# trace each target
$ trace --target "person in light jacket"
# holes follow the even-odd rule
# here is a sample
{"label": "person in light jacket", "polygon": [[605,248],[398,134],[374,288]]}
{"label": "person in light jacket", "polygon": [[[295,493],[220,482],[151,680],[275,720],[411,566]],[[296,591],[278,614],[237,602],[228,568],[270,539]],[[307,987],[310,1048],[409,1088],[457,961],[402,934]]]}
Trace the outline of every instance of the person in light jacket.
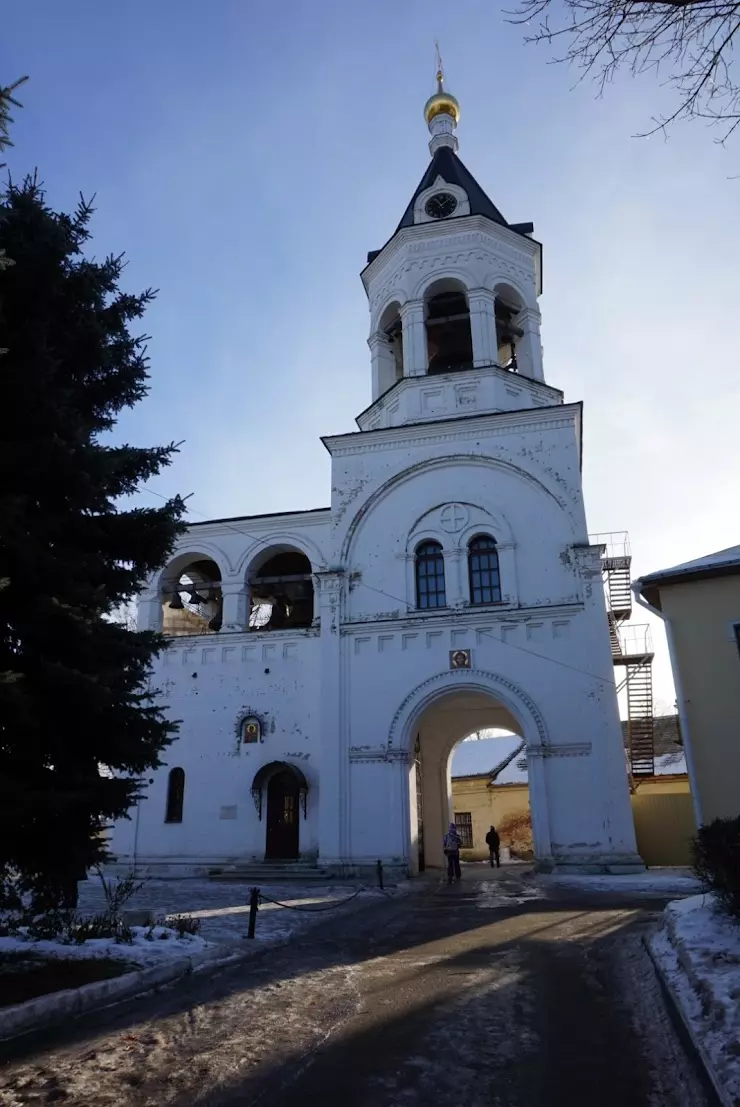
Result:
{"label": "person in light jacket", "polygon": [[462,841],[454,823],[450,823],[448,831],[443,840],[443,846],[444,852],[447,858],[447,868],[448,884],[452,884],[453,878],[458,881],[461,881],[460,852]]}

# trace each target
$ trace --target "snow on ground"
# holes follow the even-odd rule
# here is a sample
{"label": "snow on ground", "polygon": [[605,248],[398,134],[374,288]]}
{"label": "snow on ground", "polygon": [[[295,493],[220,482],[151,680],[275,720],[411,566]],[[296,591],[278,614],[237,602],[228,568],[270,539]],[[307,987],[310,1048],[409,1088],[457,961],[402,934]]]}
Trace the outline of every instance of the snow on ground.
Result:
{"label": "snow on ground", "polygon": [[[200,936],[208,943],[241,943],[246,936],[248,924],[250,888],[247,884],[212,882],[200,879],[174,880],[148,879],[141,890],[125,905],[125,909],[147,908],[158,918],[180,914],[198,918],[201,923]],[[260,885],[262,894],[287,906],[280,906],[265,902],[259,909],[255,936],[257,940],[282,940],[313,924],[314,920],[334,917],[333,905],[337,907],[358,889],[352,886],[295,885],[286,883]],[[93,878],[80,884],[79,910],[80,914],[95,914],[105,910],[105,901],[100,881]],[[378,889],[369,888],[360,892],[360,898],[369,902],[376,901],[385,894]]]}
{"label": "snow on ground", "polygon": [[556,873],[552,874],[540,874],[535,878],[542,887],[578,887],[579,889],[603,892],[625,892],[631,894],[660,895],[681,894],[688,896],[696,894],[700,889],[700,883],[686,869],[662,869],[656,868],[633,874],[601,874],[597,875]]}
{"label": "snow on ground", "polygon": [[683,1010],[684,1016],[709,1061],[729,1103],[740,1103],[740,925],[719,911],[712,895],[698,895],[669,904],[664,913],[664,926],[651,940],[651,949]]}
{"label": "snow on ground", "polygon": [[[0,937],[0,954],[17,953],[39,954],[45,957],[71,959],[109,959],[126,961],[139,966],[149,966],[159,964],[168,959],[185,957],[204,950],[207,944],[202,938],[188,934],[180,939],[173,931],[160,927],[133,927],[134,938],[132,943],[118,943],[112,938],[89,939],[81,944],[66,944],[51,940],[30,941],[19,937]],[[145,936],[151,932],[151,940]]]}
{"label": "snow on ground", "polygon": [[[134,943],[118,943],[113,939],[92,939],[78,945],[51,941],[31,941],[15,937],[0,938],[0,954],[20,951],[64,958],[110,958],[124,960],[140,966],[158,964],[167,959],[187,956],[219,944],[243,946],[248,926],[250,887],[244,884],[213,883],[197,879],[172,881],[151,879],[122,909],[151,909],[156,919],[180,915],[195,917],[201,921],[200,936],[188,935],[178,938],[174,931],[160,927],[132,927]],[[331,918],[357,888],[335,885],[329,886],[274,884],[261,886],[262,896],[280,903],[265,902],[259,907],[255,937],[257,941],[281,941],[312,925],[318,920]],[[78,912],[83,917],[103,913],[107,907],[101,883],[96,877],[80,884]],[[371,903],[390,893],[371,888],[361,890],[359,898]]]}

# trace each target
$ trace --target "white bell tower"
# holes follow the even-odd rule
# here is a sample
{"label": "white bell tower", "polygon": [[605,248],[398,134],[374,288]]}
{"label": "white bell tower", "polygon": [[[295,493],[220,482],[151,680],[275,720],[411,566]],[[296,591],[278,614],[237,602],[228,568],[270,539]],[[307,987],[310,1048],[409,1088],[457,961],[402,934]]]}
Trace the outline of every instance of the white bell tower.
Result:
{"label": "white bell tower", "polygon": [[441,60],[437,74],[437,89],[423,108],[430,135],[431,161],[393,235],[381,249],[370,253],[362,277],[370,304],[371,319],[372,399],[374,404],[393,391],[406,415],[398,420],[405,423],[412,409],[424,418],[420,395],[433,376],[451,400],[438,415],[459,414],[459,407],[483,413],[541,405],[543,372],[538,300],[541,290],[541,245],[533,237],[532,223],[508,223],[457,156],[460,107],[456,98],[445,90]]}
{"label": "white bell tower", "polygon": [[393,234],[381,249],[371,252],[362,275],[371,314],[372,402],[357,418],[360,431],[323,439],[332,459],[332,597],[322,616],[322,799],[327,813],[320,839],[320,856],[339,866],[380,857],[404,858],[412,868],[443,864],[442,839],[452,813],[448,766],[456,742],[480,727],[505,727],[525,738],[535,857],[540,866],[638,867],[601,574],[600,547],[589,544],[581,478],[582,405],[564,402],[562,392],[545,382],[540,339],[541,248],[531,223],[509,223],[458,157],[459,102],[446,89],[440,64],[436,89],[424,107],[432,157]]}

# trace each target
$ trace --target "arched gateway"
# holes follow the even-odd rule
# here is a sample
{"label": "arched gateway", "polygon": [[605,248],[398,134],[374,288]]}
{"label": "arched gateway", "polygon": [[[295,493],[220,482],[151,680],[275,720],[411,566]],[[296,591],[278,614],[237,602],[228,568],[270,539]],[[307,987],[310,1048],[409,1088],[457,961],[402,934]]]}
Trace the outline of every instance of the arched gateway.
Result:
{"label": "arched gateway", "polygon": [[[441,838],[450,814],[449,759],[456,742],[480,727],[507,727],[526,739],[535,852],[538,864],[598,867],[638,864],[601,574],[602,547],[589,543],[582,483],[582,408],[545,380],[539,331],[543,252],[530,223],[509,223],[457,156],[458,102],[444,88],[440,85],[425,107],[432,157],[395,230],[381,249],[370,252],[362,277],[370,308],[371,405],[357,417],[358,430],[322,439],[331,457],[331,507],[190,525],[166,567],[153,577],[139,604],[140,625],[172,636],[152,678],[180,732],[133,819],[117,824],[112,849],[123,859],[134,854],[152,864],[196,867],[279,858],[319,864],[338,873],[370,873],[379,860],[401,873],[418,867],[421,846],[427,865],[442,864]],[[167,776],[176,767],[188,785],[184,804],[174,804]]]}
{"label": "arched gateway", "polygon": [[453,816],[450,771],[452,753],[459,742],[474,731],[490,728],[507,729],[524,737],[533,756],[529,758],[533,834],[536,855],[542,864],[552,857],[546,791],[541,785],[542,753],[547,747],[547,733],[544,719],[531,699],[513,683],[488,672],[461,669],[437,674],[423,682],[406,698],[393,719],[388,747],[398,746],[414,758],[409,780],[408,830],[409,836],[407,852],[413,871],[420,867],[420,850],[426,867],[441,867],[443,863],[442,838]]}

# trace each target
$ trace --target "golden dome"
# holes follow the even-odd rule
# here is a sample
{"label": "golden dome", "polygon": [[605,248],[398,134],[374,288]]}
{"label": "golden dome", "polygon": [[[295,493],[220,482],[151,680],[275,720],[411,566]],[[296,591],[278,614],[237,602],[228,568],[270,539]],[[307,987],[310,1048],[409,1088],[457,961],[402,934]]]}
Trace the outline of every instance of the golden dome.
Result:
{"label": "golden dome", "polygon": [[428,126],[436,116],[444,113],[452,116],[456,125],[459,121],[460,115],[460,105],[455,97],[442,89],[430,97],[427,101],[424,108],[424,114]]}

